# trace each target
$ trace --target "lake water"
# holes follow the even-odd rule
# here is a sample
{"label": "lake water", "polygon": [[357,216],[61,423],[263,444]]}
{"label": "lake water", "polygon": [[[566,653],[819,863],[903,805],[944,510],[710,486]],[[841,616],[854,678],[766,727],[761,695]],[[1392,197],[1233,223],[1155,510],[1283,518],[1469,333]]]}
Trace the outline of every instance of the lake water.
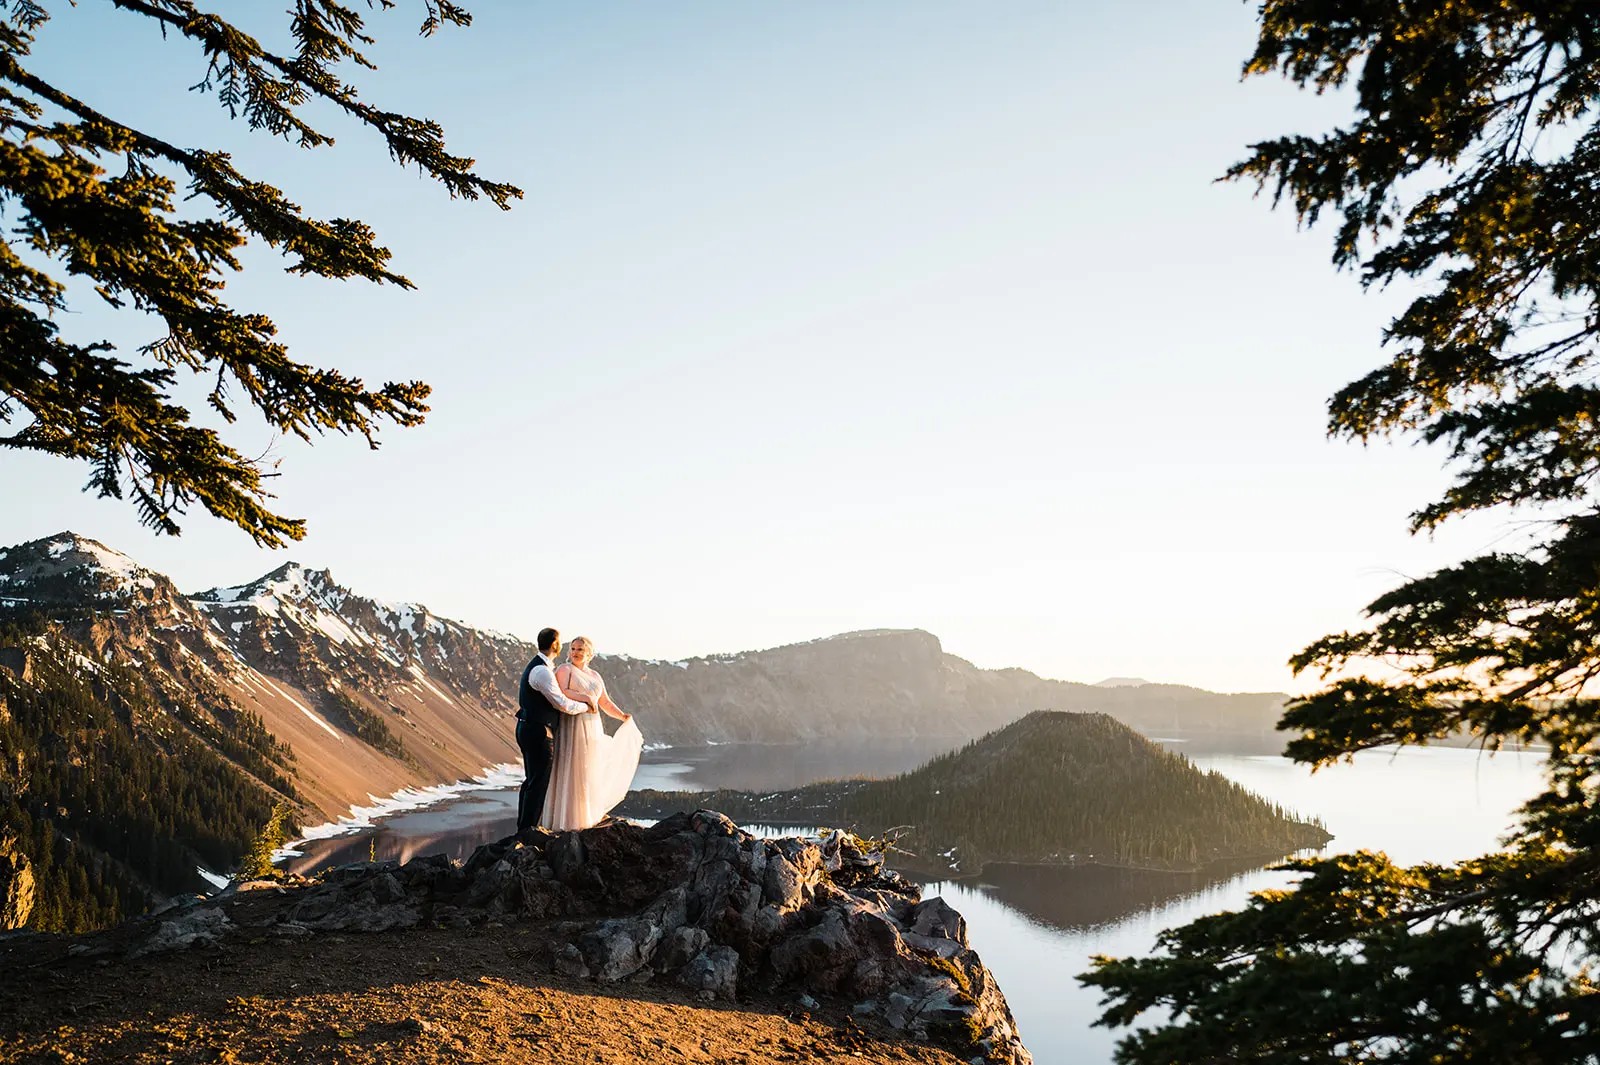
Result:
{"label": "lake water", "polygon": [[[1076,983],[1094,953],[1122,956],[1149,952],[1160,930],[1211,912],[1243,906],[1252,891],[1288,884],[1289,875],[1258,868],[1213,868],[1200,873],[1176,874],[1099,868],[1049,869],[999,866],[974,879],[928,883],[925,894],[943,896],[967,917],[972,944],[996,975],[1038,1065],[1108,1064],[1118,1033],[1092,1027],[1099,997]],[[1490,754],[1455,748],[1365,752],[1352,763],[1312,773],[1276,755],[1220,751],[1214,738],[1201,744],[1168,738],[1167,746],[1300,814],[1320,816],[1335,838],[1329,850],[1381,849],[1397,862],[1450,861],[1491,850],[1510,824],[1511,812],[1538,790],[1540,756],[1525,751]],[[937,742],[880,748],[820,745],[776,748],[741,745],[648,752],[635,783],[637,787],[662,789],[787,788],[826,776],[886,776],[913,768],[943,748]],[[503,838],[515,827],[515,791],[473,793],[441,806],[388,818],[366,833],[312,842],[290,868],[305,870],[369,857],[404,859],[440,851],[463,857],[479,844]]]}

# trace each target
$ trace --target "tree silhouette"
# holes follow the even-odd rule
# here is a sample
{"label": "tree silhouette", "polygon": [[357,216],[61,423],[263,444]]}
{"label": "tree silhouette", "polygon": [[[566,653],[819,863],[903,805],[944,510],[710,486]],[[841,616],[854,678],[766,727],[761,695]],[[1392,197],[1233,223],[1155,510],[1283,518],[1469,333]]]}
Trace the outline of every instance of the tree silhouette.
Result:
{"label": "tree silhouette", "polygon": [[1389,362],[1337,393],[1329,404],[1331,433],[1362,440],[1392,433],[1444,445],[1456,479],[1443,496],[1414,513],[1414,531],[1472,512],[1520,508],[1542,519],[1527,550],[1495,551],[1404,584],[1368,606],[1371,628],[1324,637],[1291,660],[1333,682],[1290,706],[1280,727],[1299,731],[1287,753],[1316,767],[1380,744],[1421,744],[1465,731],[1492,748],[1507,742],[1550,746],[1545,791],[1525,806],[1502,851],[1455,865],[1398,866],[1372,852],[1290,864],[1305,875],[1294,891],[1260,894],[1244,912],[1209,917],[1164,934],[1154,957],[1100,961],[1086,980],[1108,995],[1102,1023],[1125,1026],[1155,1006],[1169,1019],[1120,1043],[1120,1063],[1342,1061],[1581,1062],[1600,1056],[1600,997],[1591,979],[1600,943],[1600,723],[1588,686],[1600,673],[1600,521],[1592,485],[1600,468],[1600,391],[1595,380],[1600,304],[1600,8],[1588,3],[1481,0],[1333,4],[1319,0],[1266,0],[1250,75],[1279,71],[1305,88],[1353,88],[1355,120],[1322,136],[1291,135],[1257,145],[1228,175],[1268,191],[1309,223],[1337,215],[1333,259],[1373,286],[1410,278],[1424,289],[1385,331]]}
{"label": "tree silhouette", "polygon": [[[253,237],[285,256],[293,273],[412,287],[389,266],[390,253],[359,219],[309,217],[280,190],[240,172],[224,152],[177,144],[118,120],[30,71],[25,62],[50,13],[34,0],[0,0],[0,204],[11,226],[0,239],[0,424],[16,428],[0,444],[89,462],[89,487],[106,497],[130,496],[144,523],[164,533],[179,533],[178,519],[195,501],[268,546],[303,537],[304,522],[270,510],[261,461],[242,455],[170,397],[180,372],[212,381],[208,402],[230,424],[241,405],[254,408],[275,430],[304,439],[330,432],[360,434],[374,447],[381,422],[418,425],[426,412],[427,385],[412,380],[369,389],[359,378],[293,361],[267,314],[235,309],[221,298],[226,273],[240,269],[237,251]],[[334,142],[302,114],[308,104],[320,104],[381,135],[393,160],[438,180],[454,198],[487,198],[504,210],[520,190],[476,175],[471,159],[449,153],[439,124],[372,105],[344,78],[349,68],[373,68],[364,51],[373,42],[360,11],[332,0],[294,0],[289,13],[294,49],[279,55],[231,21],[185,0],[110,0],[114,8],[161,24],[166,45],[197,49],[203,88],[250,128],[313,150]],[[161,332],[126,360],[106,341],[78,342],[62,336],[57,318],[70,310],[65,275],[83,278],[110,307],[155,317]],[[423,35],[471,22],[467,11],[445,0],[424,0]]]}

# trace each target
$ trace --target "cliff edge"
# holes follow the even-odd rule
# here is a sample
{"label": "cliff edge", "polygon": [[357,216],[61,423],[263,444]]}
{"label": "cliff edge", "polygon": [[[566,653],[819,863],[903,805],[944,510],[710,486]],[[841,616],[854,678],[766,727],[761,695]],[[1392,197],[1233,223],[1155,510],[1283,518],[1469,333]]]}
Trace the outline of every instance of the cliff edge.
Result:
{"label": "cliff edge", "polygon": [[995,1065],[1031,1065],[1000,989],[967,941],[964,919],[939,898],[928,899],[851,838],[762,840],[716,812],[672,815],[650,827],[616,821],[578,833],[533,832],[481,848],[465,863],[434,857],[346,866],[297,885],[257,882],[89,937],[17,936],[0,942],[0,1061],[145,1060],[465,1060],[479,1054],[494,1060],[611,1061],[702,1060],[801,1060],[846,1055],[869,1061],[989,1062]]}

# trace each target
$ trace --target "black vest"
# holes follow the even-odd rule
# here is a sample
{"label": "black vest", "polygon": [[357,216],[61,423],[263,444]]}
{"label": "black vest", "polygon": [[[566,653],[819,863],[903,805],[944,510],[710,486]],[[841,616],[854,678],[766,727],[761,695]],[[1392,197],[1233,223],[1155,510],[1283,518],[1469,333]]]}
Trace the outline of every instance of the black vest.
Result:
{"label": "black vest", "polygon": [[561,714],[550,702],[544,694],[533,688],[529,682],[531,671],[539,663],[540,657],[532,660],[520,676],[518,700],[519,704],[518,718],[535,723],[554,726],[559,724]]}

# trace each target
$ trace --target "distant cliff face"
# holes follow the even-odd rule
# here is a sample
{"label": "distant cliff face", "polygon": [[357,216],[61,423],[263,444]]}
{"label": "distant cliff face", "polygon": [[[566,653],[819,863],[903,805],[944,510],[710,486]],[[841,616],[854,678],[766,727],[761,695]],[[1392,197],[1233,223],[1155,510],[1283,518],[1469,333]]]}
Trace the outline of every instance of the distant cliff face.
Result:
{"label": "distant cliff face", "polygon": [[645,661],[622,656],[600,656],[596,663],[619,705],[639,712],[640,725],[652,741],[682,744],[705,742],[796,742],[821,738],[947,737],[957,741],[976,737],[1039,709],[1102,712],[1145,732],[1263,732],[1272,730],[1285,700],[1281,693],[1220,694],[1176,685],[1137,684],[1106,687],[1046,679],[1021,669],[983,670],[943,650],[937,637],[922,631],[880,630],[842,635],[769,650],[672,662]]}

